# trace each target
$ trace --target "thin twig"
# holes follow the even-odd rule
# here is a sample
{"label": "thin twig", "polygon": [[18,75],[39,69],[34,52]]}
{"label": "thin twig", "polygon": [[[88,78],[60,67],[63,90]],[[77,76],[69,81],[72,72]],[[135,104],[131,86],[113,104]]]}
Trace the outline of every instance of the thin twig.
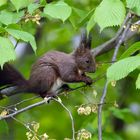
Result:
{"label": "thin twig", "polygon": [[[98,56],[107,52],[114,48],[115,48],[115,46],[118,42],[118,41],[120,38],[120,36],[124,30],[125,25],[130,18],[130,15],[132,15],[129,11],[121,27],[116,34],[115,37],[114,37],[108,41],[98,46],[92,50],[92,52],[94,56]],[[125,40],[127,40],[136,34],[138,32],[135,32],[129,31],[125,38]],[[139,21],[138,21],[134,23],[139,23]]]}
{"label": "thin twig", "polygon": [[107,80],[105,83],[105,85],[103,91],[103,93],[100,100],[100,104],[98,106],[98,140],[102,140],[102,109],[104,102],[104,100],[106,96],[108,84]]}
{"label": "thin twig", "polygon": [[18,105],[22,105],[21,104],[26,102],[29,101],[33,100],[41,96],[38,96],[40,95],[33,97],[32,97],[21,101],[13,105],[6,106],[8,107],[6,108],[13,107],[17,107]]}
{"label": "thin twig", "polygon": [[[131,24],[132,17],[131,13],[128,13],[127,17],[125,18],[128,19],[124,21],[123,26],[126,25],[126,27],[120,36],[119,40],[116,46],[115,47],[114,53],[112,59],[112,61],[116,61],[117,54],[119,49],[121,45],[125,39],[127,33],[130,27],[130,22]],[[107,93],[108,81],[106,80],[102,95],[100,101],[100,105],[98,107],[98,140],[102,140],[102,109],[105,98]]]}
{"label": "thin twig", "polygon": [[15,112],[5,116],[0,116],[0,120],[12,117],[25,111],[35,107],[38,106],[39,106],[47,102],[52,98],[50,97],[49,97],[45,100],[41,100],[43,101],[38,102],[26,107],[16,111]]}
{"label": "thin twig", "polygon": [[38,137],[40,138],[39,134],[38,136],[37,133],[34,132],[29,126],[30,125],[25,124],[19,120],[12,116],[11,118],[17,122],[21,124],[28,130]]}
{"label": "thin twig", "polygon": [[[17,115],[23,112],[33,108],[37,106],[39,106],[45,103],[51,99],[51,97],[50,97],[48,98],[46,99],[48,100],[44,100],[33,104],[23,108],[19,110],[14,110],[13,113],[11,113],[5,116],[0,116],[0,120],[12,117],[13,116]],[[0,108],[8,109],[8,107],[11,107],[16,105],[16,106],[20,104],[20,105],[25,102],[33,99],[38,97],[40,96],[35,96],[37,97],[31,97],[33,98],[26,99],[14,105],[11,105],[7,107],[2,107]],[[94,83],[99,80],[105,77],[105,74],[104,74],[100,76],[97,77],[99,78],[97,78],[92,82]],[[86,87],[88,85],[82,85],[84,86],[80,86],[76,88],[72,89],[69,90],[69,92],[79,89],[83,87]],[[60,94],[58,95],[60,95],[64,94],[62,93]]]}
{"label": "thin twig", "polygon": [[[16,87],[10,87],[0,90],[0,100],[4,99],[5,97],[5,96],[2,95],[6,95],[7,98],[8,97],[12,96],[18,93],[18,91],[16,91]],[[100,75],[96,78],[93,80],[93,84],[99,80],[105,77],[105,74],[101,74],[103,75]],[[69,89],[69,91],[73,91],[83,87],[86,87],[88,85],[83,85],[79,87],[72,89],[74,88]],[[61,90],[60,92],[58,93],[62,95],[63,94]],[[19,90],[20,90],[20,89],[19,88]],[[30,99],[29,98],[29,100],[30,100]],[[13,104],[13,106],[14,106],[14,105]]]}
{"label": "thin twig", "polygon": [[54,98],[52,99],[54,100],[60,104],[69,114],[71,120],[72,126],[72,140],[75,140],[75,134],[74,121],[72,114],[68,108],[60,101]]}

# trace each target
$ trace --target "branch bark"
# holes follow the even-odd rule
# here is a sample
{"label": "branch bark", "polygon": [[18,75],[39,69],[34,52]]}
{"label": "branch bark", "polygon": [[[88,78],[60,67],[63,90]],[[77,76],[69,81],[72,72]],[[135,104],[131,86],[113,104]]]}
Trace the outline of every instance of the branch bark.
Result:
{"label": "branch bark", "polygon": [[[112,61],[116,61],[116,58],[120,47],[123,42],[124,41],[130,27],[133,16],[132,17],[131,13],[128,13],[127,17],[126,15],[126,20],[124,22],[122,26],[126,25],[124,30],[123,31],[119,36],[120,36],[120,40],[119,38],[118,42],[115,47],[114,53],[112,57]],[[103,91],[100,101],[99,105],[98,106],[98,140],[102,140],[102,109],[104,102],[107,92],[108,85],[108,81],[106,80]]]}
{"label": "branch bark", "polygon": [[33,108],[37,106],[39,106],[47,102],[52,98],[50,97],[48,98],[46,99],[48,100],[43,100],[41,101],[26,107],[16,111],[8,115],[2,116],[0,116],[0,120],[10,118],[16,115],[28,110]]}
{"label": "branch bark", "polygon": [[[98,46],[92,50],[92,52],[95,57],[103,54],[110,51],[111,50],[117,45],[119,40],[120,40],[120,36],[124,30],[125,24],[129,19],[131,17],[129,17],[131,13],[129,12],[127,15],[125,20],[124,21],[124,22],[121,27],[116,34],[115,37],[114,37],[108,41]],[[133,31],[129,29],[126,35],[124,40],[123,41],[123,42],[129,40],[130,38],[138,33],[138,31]],[[138,20],[138,21],[133,24],[137,24],[140,25],[140,20]],[[131,16],[133,16],[132,14]]]}

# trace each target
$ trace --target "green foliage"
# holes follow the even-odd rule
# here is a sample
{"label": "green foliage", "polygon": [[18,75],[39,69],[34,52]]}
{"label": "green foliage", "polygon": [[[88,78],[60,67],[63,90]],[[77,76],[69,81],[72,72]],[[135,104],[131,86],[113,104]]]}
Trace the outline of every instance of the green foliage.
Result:
{"label": "green foliage", "polygon": [[[29,52],[27,56],[25,53],[21,60],[19,59],[14,64],[24,76],[28,79],[30,72],[31,66],[39,56],[50,50],[57,50],[69,53],[77,46],[81,28],[86,28],[89,33],[93,27],[93,36],[92,47],[96,47],[115,35],[117,28],[112,26],[120,25],[124,19],[125,13],[126,10],[138,11],[139,5],[138,1],[120,0],[83,0],[79,1],[77,0],[53,1],[47,4],[46,0],[40,0],[35,2],[35,0],[0,0],[0,64],[1,66],[6,62],[16,58],[15,52],[15,48],[9,39],[11,35],[19,41],[29,42],[35,51],[37,46],[37,56],[28,49],[24,52]],[[140,43],[136,42],[130,47],[129,44],[134,43],[130,39],[128,45],[129,48],[124,52],[124,49],[120,49],[118,56],[122,56],[119,59],[126,58],[113,65],[108,70],[109,75],[113,81],[108,87],[102,114],[103,136],[103,140],[124,140],[122,139],[132,140],[139,136],[139,126],[137,129],[132,122],[134,120],[137,125],[140,118],[139,103],[139,94],[134,94],[139,92],[140,84],[140,76],[136,77],[140,73],[139,68],[136,70],[140,63],[140,59],[138,56],[134,57],[128,57],[139,50]],[[16,140],[23,139],[37,139],[37,135],[39,134],[39,139],[44,139],[48,136],[57,140],[61,140],[66,137],[71,138],[71,122],[66,112],[56,103],[50,100],[50,103],[19,114],[16,119],[22,122],[19,123],[12,119],[6,120],[7,123],[0,121],[0,139],[12,139]],[[87,136],[86,134],[92,135],[91,140],[95,140],[98,139],[97,111],[100,98],[104,85],[106,79],[102,78],[94,83],[93,87],[82,88],[74,91],[66,97],[62,95],[62,101],[70,110],[74,118],[76,134]],[[89,76],[93,77],[93,80],[104,74],[109,66],[109,64],[103,62],[108,62],[112,56],[112,51],[97,58],[97,64],[99,61],[99,66],[94,74],[90,73]],[[3,110],[3,106],[7,106],[35,96],[34,94],[21,94],[11,98],[7,98],[4,100],[0,100],[0,109]],[[38,98],[21,104],[14,109],[18,109],[34,103],[42,99]],[[121,119],[121,122],[124,127],[116,130],[116,124],[113,119],[118,117],[117,121]],[[82,83],[74,83],[69,86],[75,88],[84,84]],[[118,80],[128,75],[133,69],[135,71],[126,78],[116,83],[116,79]],[[41,125],[32,125],[31,121],[36,121]],[[32,131],[26,129],[22,123],[30,127]],[[105,29],[101,34],[97,25],[98,24],[102,30]],[[22,49],[19,43],[16,51]],[[124,9],[125,2],[127,2],[127,6],[129,9]],[[126,128],[129,128],[129,134],[126,135]],[[86,133],[82,130],[86,130],[92,134]],[[7,115],[4,111],[0,114]],[[123,108],[124,106],[129,108],[129,110]],[[136,18],[131,22],[135,22]],[[36,40],[33,38],[35,34]],[[131,127],[127,125],[131,123]],[[134,85],[136,82],[136,89]],[[85,111],[83,112],[76,112],[78,111]],[[64,23],[60,22],[61,19]],[[106,27],[112,27],[111,29]],[[8,130],[9,128],[9,133],[7,134]]]}
{"label": "green foliage", "polygon": [[73,27],[76,29],[82,25],[84,21],[85,24],[85,21],[88,17],[90,13],[89,13],[86,11],[78,9],[79,8],[72,7],[72,13],[69,19]]}
{"label": "green foliage", "polygon": [[37,8],[39,8],[39,4],[35,3],[32,3],[28,5],[28,11],[30,14],[34,14],[33,13]]}
{"label": "green foliage", "polygon": [[1,0],[0,2],[0,6],[1,6],[7,3],[7,0]]}
{"label": "green foliage", "polygon": [[0,16],[0,22],[3,24],[7,25],[16,23],[20,21],[22,16],[24,15],[24,12],[22,11],[18,13],[16,13],[5,11],[1,11]]}
{"label": "green foliage", "polygon": [[71,14],[72,10],[70,6],[64,2],[60,1],[56,3],[51,3],[46,5],[44,9],[44,13],[47,15],[51,16],[53,18],[60,19],[64,22]]}
{"label": "green foliage", "polygon": [[137,14],[140,15],[140,0],[126,0],[127,4],[128,9],[129,8]]}
{"label": "green foliage", "polygon": [[131,72],[135,70],[136,68],[140,66],[140,56],[136,56],[132,57],[129,57],[121,60],[117,62],[108,68],[107,73],[107,77],[108,81],[114,81],[119,80],[125,77]]}
{"label": "green foliage", "polygon": [[35,53],[37,48],[36,45],[36,43],[34,37],[34,36],[27,32],[19,30],[11,29],[9,28],[5,30],[7,31],[7,32],[14,37],[19,40],[20,39],[26,42],[29,42],[31,45]]}
{"label": "green foliage", "polygon": [[137,51],[140,50],[140,42],[137,42],[135,43],[128,48],[121,56],[120,59],[122,59],[128,57]]}
{"label": "green foliage", "polygon": [[0,135],[3,134],[8,134],[8,130],[9,130],[7,122],[5,120],[1,120],[0,123]]}
{"label": "green foliage", "polygon": [[0,62],[1,67],[2,67],[4,63],[11,60],[15,60],[16,59],[16,55],[14,50],[14,46],[13,45],[8,38],[2,37],[0,37],[0,59],[1,57]]}
{"label": "green foliage", "polygon": [[15,7],[17,11],[22,8],[26,7],[27,6],[32,2],[34,1],[32,0],[11,0],[12,3]]}
{"label": "green foliage", "polygon": [[88,22],[87,27],[86,27],[88,34],[90,31],[93,27],[95,25],[94,14],[93,14]]}
{"label": "green foliage", "polygon": [[126,108],[121,109],[112,107],[109,109],[115,117],[120,119],[125,120],[126,116],[127,114],[128,116],[128,112],[130,115],[130,110]]}
{"label": "green foliage", "polygon": [[140,74],[139,74],[136,81],[136,89],[140,89]]}
{"label": "green foliage", "polygon": [[97,22],[101,29],[101,32],[104,28],[112,26],[121,25],[124,19],[125,15],[125,8],[123,4],[120,0],[103,0],[100,4],[96,9],[94,14],[94,18],[95,22]]}

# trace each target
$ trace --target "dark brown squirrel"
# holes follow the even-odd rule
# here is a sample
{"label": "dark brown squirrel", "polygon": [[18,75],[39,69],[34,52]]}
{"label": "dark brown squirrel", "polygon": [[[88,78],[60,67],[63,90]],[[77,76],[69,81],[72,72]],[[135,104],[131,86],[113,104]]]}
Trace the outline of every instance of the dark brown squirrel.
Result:
{"label": "dark brown squirrel", "polygon": [[54,96],[58,94],[60,88],[68,88],[67,83],[79,82],[83,82],[87,84],[88,85],[92,84],[92,79],[84,74],[86,73],[84,72],[95,72],[96,67],[95,64],[95,60],[91,52],[91,36],[88,36],[88,39],[85,33],[81,38],[81,41],[78,48],[73,52],[69,54],[67,54],[63,52],[55,51],[51,51],[46,53],[33,64],[29,80],[26,80],[14,67],[9,64],[5,64],[2,71],[1,69],[0,72],[0,86],[9,85],[7,86],[12,87],[14,86],[15,93],[27,92],[30,93],[36,93],[40,95],[40,96],[44,98],[45,97]]}

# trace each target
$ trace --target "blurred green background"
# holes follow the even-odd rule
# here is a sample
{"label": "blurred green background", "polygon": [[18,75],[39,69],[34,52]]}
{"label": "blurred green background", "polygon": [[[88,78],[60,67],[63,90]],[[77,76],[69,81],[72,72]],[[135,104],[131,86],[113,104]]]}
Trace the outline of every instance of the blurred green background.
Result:
{"label": "blurred green background", "polygon": [[[115,87],[109,85],[107,96],[105,100],[106,103],[103,108],[103,140],[140,140],[140,135],[139,131],[140,129],[140,99],[139,90],[136,90],[135,87],[136,73],[139,73],[139,70],[132,73],[126,78],[116,83]],[[28,80],[28,76],[29,77],[32,64],[43,54],[48,51],[53,50],[64,51],[62,52],[70,53],[78,44],[80,37],[81,30],[85,28],[85,25],[81,25],[80,29],[75,29],[69,21],[63,23],[59,20],[55,20],[43,19],[40,26],[39,26],[32,22],[27,22],[23,27],[24,30],[30,32],[35,35],[37,44],[37,54],[35,55],[29,45],[25,44],[25,49],[22,53],[22,56],[12,63]],[[53,139],[62,140],[65,138],[71,138],[72,136],[71,122],[67,112],[62,107],[62,106],[54,101],[52,101],[48,104],[45,104],[22,113],[16,116],[16,118],[25,124],[30,123],[34,121],[39,123],[40,125],[38,132],[39,135],[46,133],[50,136],[48,137]],[[96,140],[98,136],[97,129],[97,113],[92,113],[89,115],[78,115],[77,110],[80,105],[85,104],[94,104],[99,103],[99,99],[102,94],[103,87],[105,82],[105,78],[99,80],[91,87],[84,88],[71,92],[66,96],[62,95],[61,97],[62,101],[66,106],[72,113],[74,118],[76,132],[81,129],[85,129],[89,131],[92,135],[92,140]],[[23,125],[12,119],[8,119],[0,121],[0,140],[27,140],[26,132],[29,132]],[[116,32],[119,27],[108,28],[104,30],[100,33],[99,27],[96,25],[92,31],[93,40],[92,41],[92,48],[96,47],[114,36]],[[98,0],[65,0],[69,5],[80,9],[84,11],[88,11],[92,9],[98,5],[102,1]],[[103,62],[107,62],[111,60],[113,50],[109,52],[96,58],[96,62],[103,64],[98,66],[96,73],[89,75],[95,79],[100,75],[104,74],[106,70],[110,64]],[[0,101],[0,106],[6,106],[14,104],[19,102],[22,100],[35,96],[27,93],[23,94],[17,95]],[[16,108],[18,109],[36,102],[42,100],[41,98],[27,102]],[[139,40],[139,36],[135,36],[126,44],[128,45],[137,40]],[[125,51],[125,47],[121,47],[118,57]],[[17,47],[17,53],[21,52],[21,43]],[[83,84],[71,84],[72,87],[77,87]],[[119,106],[118,108],[114,106],[115,100]],[[94,91],[98,92],[96,98],[95,96]]]}

